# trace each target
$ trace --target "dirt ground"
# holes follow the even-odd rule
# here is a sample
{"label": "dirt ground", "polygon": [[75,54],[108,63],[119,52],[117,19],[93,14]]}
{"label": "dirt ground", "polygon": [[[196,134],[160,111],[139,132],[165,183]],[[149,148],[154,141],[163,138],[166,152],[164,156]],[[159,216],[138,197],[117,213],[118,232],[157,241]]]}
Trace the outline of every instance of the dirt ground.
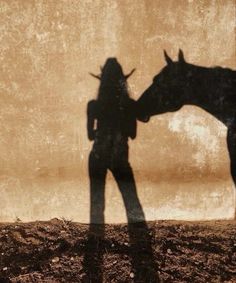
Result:
{"label": "dirt ground", "polygon": [[122,225],[94,225],[90,227],[84,224],[80,224],[65,220],[54,219],[47,222],[41,222],[23,223],[19,221],[11,224],[0,224],[0,282],[106,282],[199,282],[236,282],[236,221],[185,222],[173,221],[163,221],[151,222],[146,225],[142,224]]}

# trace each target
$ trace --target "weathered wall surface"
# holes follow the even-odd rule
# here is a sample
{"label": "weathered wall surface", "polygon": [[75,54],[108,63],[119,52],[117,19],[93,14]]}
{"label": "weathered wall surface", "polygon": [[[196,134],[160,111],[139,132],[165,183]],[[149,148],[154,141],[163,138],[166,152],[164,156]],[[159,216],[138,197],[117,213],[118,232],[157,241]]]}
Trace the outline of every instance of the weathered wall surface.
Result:
{"label": "weathered wall surface", "polygon": [[[98,81],[88,75],[89,72],[99,73],[99,66],[104,64],[107,57],[116,56],[127,74],[134,67],[138,69],[129,80],[130,94],[135,100],[151,84],[153,76],[164,66],[163,48],[175,59],[179,48],[183,49],[187,61],[197,65],[210,66],[220,65],[235,69],[235,0],[166,0],[123,0],[91,0],[7,1],[0,0],[0,98],[1,102],[0,113],[1,130],[0,135],[0,221],[13,221],[18,217],[24,221],[61,217],[87,223],[89,216],[89,182],[87,170],[87,160],[92,144],[88,141],[86,131],[86,106],[88,101],[96,97],[98,85]],[[196,107],[187,106],[176,112],[153,117],[148,124],[138,123],[138,136],[134,141],[130,141],[130,162],[134,171],[139,197],[143,206],[147,219],[197,219],[232,218],[234,214],[235,199],[234,188],[229,167],[229,159],[226,143],[226,127],[207,113]],[[106,187],[106,222],[125,222],[125,211],[122,200],[112,176],[108,175]]]}

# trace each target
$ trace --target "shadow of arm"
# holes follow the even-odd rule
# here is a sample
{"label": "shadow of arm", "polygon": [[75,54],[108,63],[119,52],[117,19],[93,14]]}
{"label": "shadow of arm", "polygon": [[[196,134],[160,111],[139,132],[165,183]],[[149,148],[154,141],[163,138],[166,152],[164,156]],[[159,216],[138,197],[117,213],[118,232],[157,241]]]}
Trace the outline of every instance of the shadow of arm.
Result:
{"label": "shadow of arm", "polygon": [[88,138],[91,142],[92,141],[95,139],[95,128],[94,130],[96,115],[96,101],[94,100],[90,101],[89,100],[87,107],[87,132]]}

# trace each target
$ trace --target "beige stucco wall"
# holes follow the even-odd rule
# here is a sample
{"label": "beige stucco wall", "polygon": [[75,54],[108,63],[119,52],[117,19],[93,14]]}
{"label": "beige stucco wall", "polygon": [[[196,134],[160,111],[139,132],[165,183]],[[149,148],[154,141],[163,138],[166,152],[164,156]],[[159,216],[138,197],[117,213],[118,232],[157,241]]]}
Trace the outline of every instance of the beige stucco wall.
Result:
{"label": "beige stucco wall", "polygon": [[[90,72],[99,73],[99,66],[103,64],[107,57],[116,56],[122,65],[126,73],[135,67],[136,71],[129,80],[130,94],[135,100],[151,84],[153,76],[164,66],[163,48],[175,59],[179,48],[183,49],[186,59],[190,62],[198,65],[211,66],[219,65],[235,69],[235,0],[140,0],[136,1],[130,0],[47,0],[7,1],[0,0],[0,99],[1,103],[0,112],[0,221],[13,221],[18,217],[24,221],[62,217],[88,223],[89,215],[89,182],[87,170],[87,158],[92,145],[87,139],[86,130],[86,106],[88,101],[96,97],[99,82],[87,74]],[[134,171],[139,197],[143,206],[147,219],[211,219],[230,218],[234,217],[235,198],[234,187],[229,170],[229,158],[226,145],[226,127],[207,113],[196,107],[185,106],[180,111],[153,117],[148,124],[138,123],[138,135],[135,141],[130,141],[130,162]],[[124,222],[126,218],[122,200],[112,176],[108,175],[106,190],[106,222]]]}

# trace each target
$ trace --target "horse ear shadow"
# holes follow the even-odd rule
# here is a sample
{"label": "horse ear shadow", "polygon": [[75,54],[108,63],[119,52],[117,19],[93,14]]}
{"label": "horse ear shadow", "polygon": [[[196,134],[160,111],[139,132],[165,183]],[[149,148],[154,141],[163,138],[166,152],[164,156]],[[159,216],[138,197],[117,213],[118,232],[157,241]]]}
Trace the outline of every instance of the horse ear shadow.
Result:
{"label": "horse ear shadow", "polygon": [[167,64],[170,65],[174,62],[173,61],[169,56],[165,50],[164,51],[164,56]]}
{"label": "horse ear shadow", "polygon": [[187,62],[185,60],[183,51],[180,49],[179,48],[178,60],[179,62],[183,63]]}

